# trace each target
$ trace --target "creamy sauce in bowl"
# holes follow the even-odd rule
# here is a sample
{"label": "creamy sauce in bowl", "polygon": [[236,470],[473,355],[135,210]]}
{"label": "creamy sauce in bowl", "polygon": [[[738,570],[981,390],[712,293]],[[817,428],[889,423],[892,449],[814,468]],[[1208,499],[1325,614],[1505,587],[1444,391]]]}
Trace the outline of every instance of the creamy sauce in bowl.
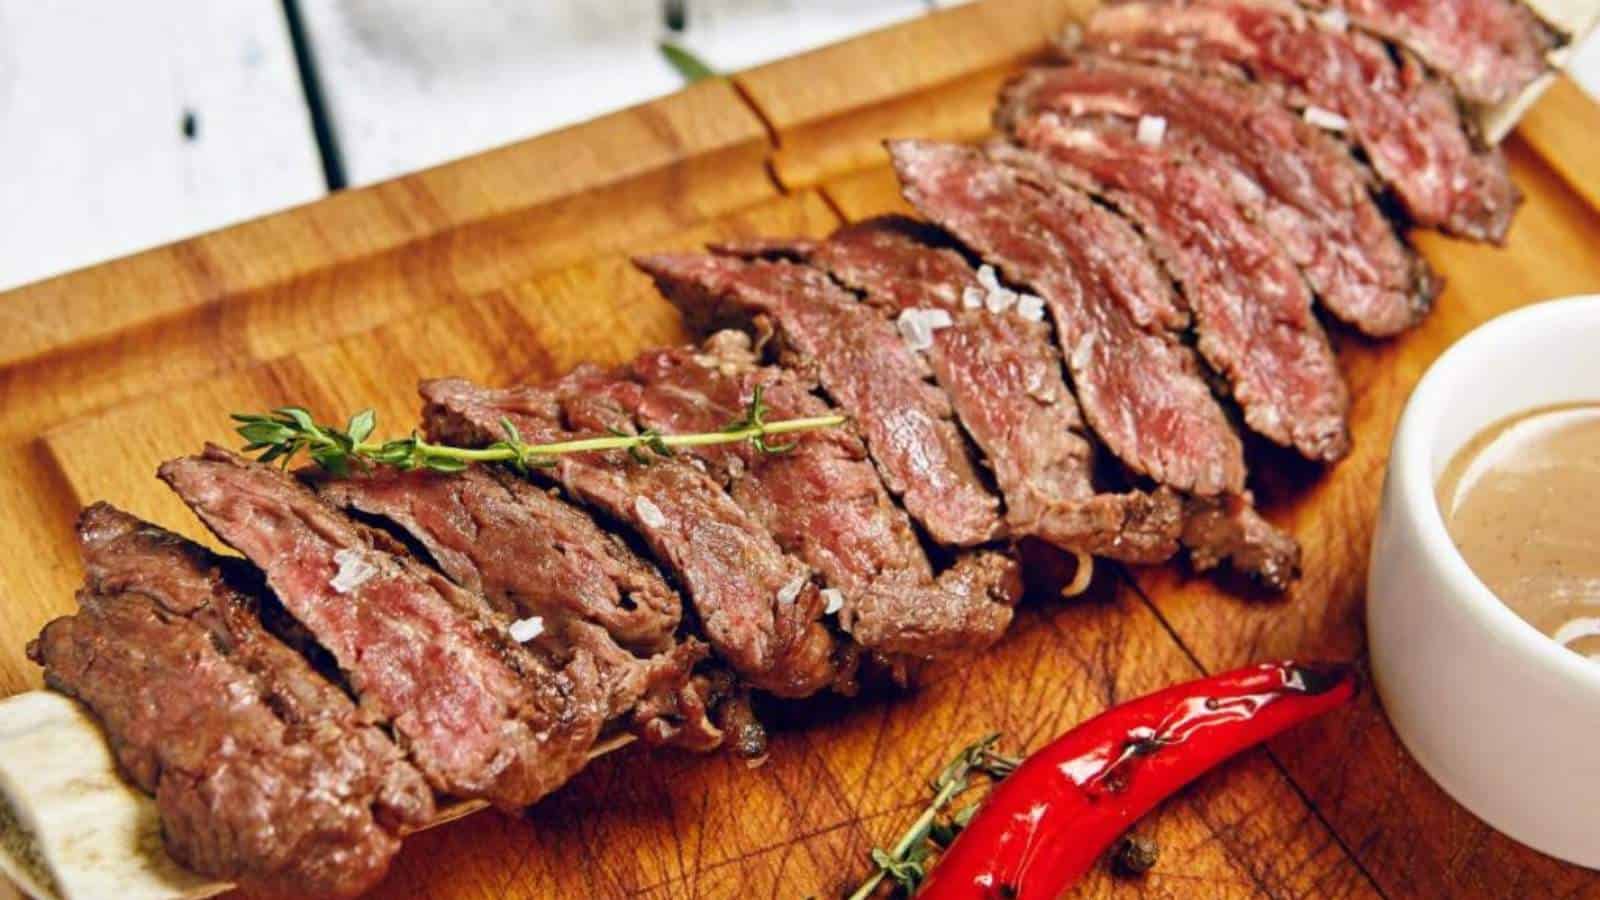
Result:
{"label": "creamy sauce in bowl", "polygon": [[1454,456],[1437,485],[1437,497],[1448,533],[1473,571],[1503,603],[1553,640],[1600,663],[1600,403],[1534,409],[1486,428]]}

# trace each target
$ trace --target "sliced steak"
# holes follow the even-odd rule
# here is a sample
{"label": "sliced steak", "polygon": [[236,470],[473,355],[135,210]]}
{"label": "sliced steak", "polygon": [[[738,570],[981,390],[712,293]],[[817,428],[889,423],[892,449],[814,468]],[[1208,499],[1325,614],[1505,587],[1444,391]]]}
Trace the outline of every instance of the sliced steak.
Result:
{"label": "sliced steak", "polygon": [[938,382],[951,399],[959,421],[983,453],[1006,502],[1006,522],[1012,534],[1036,536],[1063,548],[1139,563],[1161,562],[1176,552],[1180,521],[1178,497],[1169,491],[1101,494],[1093,486],[1094,455],[1076,400],[1063,380],[1060,355],[1054,346],[1042,305],[1031,313],[1016,308],[1014,296],[986,288],[959,252],[937,245],[940,236],[928,225],[898,217],[885,217],[842,228],[823,242],[794,244],[792,252],[823,269],[892,318],[938,308],[951,315],[952,325],[934,332],[927,357]]}
{"label": "sliced steak", "polygon": [[1115,116],[1133,120],[1157,116],[1165,130],[1159,143],[1172,144],[1204,165],[1230,174],[1226,183],[1247,215],[1262,222],[1303,270],[1328,312],[1371,337],[1389,337],[1411,327],[1426,314],[1442,283],[1397,232],[1373,199],[1371,174],[1349,154],[1347,148],[1290,111],[1266,90],[1222,79],[1082,54],[1059,66],[1032,68],[1006,86],[997,118],[1008,129],[1041,113]]}
{"label": "sliced steak", "polygon": [[1206,571],[1225,562],[1237,571],[1247,573],[1264,586],[1282,592],[1299,576],[1301,551],[1297,542],[1262,518],[1246,495],[1210,498],[1191,498],[1186,505],[1183,544],[1189,549],[1191,562],[1198,571]]}
{"label": "sliced steak", "polygon": [[1229,385],[1248,425],[1256,432],[1317,462],[1334,462],[1349,452],[1348,395],[1328,340],[1312,311],[1312,296],[1298,270],[1264,226],[1247,220],[1224,185],[1228,172],[1186,156],[1172,144],[1149,145],[1137,139],[1132,123],[1113,119],[1063,119],[1052,112],[1016,123],[1016,139],[1051,163],[1055,175],[1104,199],[1138,225],[1182,291],[1193,316],[1200,353]]}
{"label": "sliced steak", "polygon": [[1449,90],[1428,75],[1414,57],[1402,52],[1397,60],[1380,41],[1352,30],[1341,32],[1318,27],[1312,17],[1283,0],[1138,0],[1106,7],[1093,15],[1083,36],[1088,47],[1132,59],[1245,74],[1282,89],[1291,105],[1305,108],[1313,123],[1340,130],[1347,128],[1416,222],[1468,238],[1502,242],[1520,197],[1500,152],[1478,147]]}
{"label": "sliced steak", "polygon": [[381,533],[350,521],[287,474],[212,446],[203,455],[168,461],[159,473],[212,531],[259,566],[284,606],[332,655],[356,692],[366,716],[391,728],[435,790],[459,798],[483,798],[506,810],[527,806],[561,784],[583,766],[604,717],[593,659],[582,653],[559,671],[509,637],[506,617],[493,613],[484,601],[414,561]]}
{"label": "sliced steak", "polygon": [[1052,177],[998,162],[969,147],[918,141],[894,141],[889,147],[908,201],[1000,269],[1007,278],[1036,292],[1047,303],[1085,417],[1110,450],[1132,470],[1183,492],[1208,495],[1244,490],[1245,470],[1241,443],[1206,385],[1197,358],[1176,336],[1188,321],[1169,282],[1139,235],[1122,219]]}
{"label": "sliced steak", "polygon": [[913,518],[940,544],[968,548],[996,538],[1002,532],[998,498],[981,482],[970,450],[956,425],[949,397],[928,381],[926,362],[910,349],[890,323],[816,269],[783,261],[749,260],[709,255],[661,255],[635,259],[636,264],[655,279],[662,292],[694,322],[715,326],[733,323],[777,332],[788,364],[819,384],[833,401],[853,418],[890,491],[900,498]]}
{"label": "sliced steak", "polygon": [[516,618],[532,616],[590,621],[602,626],[623,646],[646,653],[670,648],[682,613],[680,598],[650,562],[640,557],[624,541],[600,527],[586,512],[506,472],[479,467],[455,475],[380,467],[345,478],[318,478],[313,486],[335,505],[389,520],[420,541],[445,573],[468,590],[480,593],[501,611]]}
{"label": "sliced steak", "polygon": [[[823,603],[805,565],[783,552],[770,535],[725,493],[719,483],[683,459],[668,459],[642,463],[621,452],[561,455],[541,476],[554,478],[570,495],[637,534],[676,577],[697,614],[713,650],[750,683],[781,696],[807,696],[834,680],[833,639],[819,621]],[[613,393],[628,389],[627,379],[585,365],[552,385],[489,389],[456,378],[423,382],[425,428],[430,437],[460,445],[483,445],[503,438],[501,419],[510,419],[526,441],[547,442],[633,430],[637,427]]]}
{"label": "sliced steak", "polygon": [[[1512,98],[1550,69],[1546,54],[1566,43],[1566,38],[1538,17],[1526,4],[1515,0],[1305,0],[1307,5],[1345,12],[1350,23],[1403,45],[1452,84],[1463,99],[1473,104],[1496,105]],[[1320,22],[1326,27],[1338,29],[1341,23],[1324,14]]]}
{"label": "sliced steak", "polygon": [[[842,627],[869,651],[924,656],[988,646],[1004,634],[1022,587],[1015,562],[999,554],[979,552],[996,558],[991,564],[962,557],[956,564],[963,572],[945,578],[959,587],[954,591],[935,581],[933,571],[905,513],[895,506],[875,471],[859,438],[846,428],[791,434],[784,453],[763,453],[747,443],[704,446],[688,451],[727,487],[734,499],[773,534],[779,545],[814,568],[828,587]],[[741,416],[760,387],[768,420],[823,416],[832,411],[789,371],[759,365],[747,334],[724,330],[698,348],[663,349],[642,354],[632,365],[633,377],[645,386],[635,413],[648,426],[667,433],[713,432]],[[993,575],[989,583],[974,583],[968,569]]]}
{"label": "sliced steak", "polygon": [[402,830],[421,827],[434,816],[432,797],[423,779],[382,732],[368,725],[341,690],[318,675],[303,658],[269,634],[257,618],[258,599],[240,592],[224,575],[218,559],[194,544],[102,503],[84,510],[77,527],[89,577],[76,614],[52,621],[29,647],[29,655],[44,666],[47,684],[88,704],[104,729],[126,774],[157,801],[165,846],[179,864],[210,877],[240,882],[254,892],[278,896],[355,896],[380,881],[399,846]]}
{"label": "sliced steak", "polygon": [[[626,718],[635,731],[654,740],[665,737],[698,749],[716,745],[719,736],[697,700],[674,701],[689,688],[690,668],[705,655],[703,645],[692,639],[679,645],[672,636],[681,612],[678,597],[650,564],[576,508],[509,473],[481,466],[452,474],[382,467],[341,478],[314,476],[310,483],[332,504],[385,520],[417,542],[455,584],[481,595],[507,617],[538,622],[540,646],[560,659],[578,649],[593,657],[607,692],[606,719]],[[659,723],[637,715],[642,708],[668,715],[682,708],[698,716],[693,722],[674,717]],[[664,695],[645,702],[650,691]]]}
{"label": "sliced steak", "polygon": [[[1174,333],[1186,320],[1169,283],[1141,238],[1127,223],[1044,170],[1047,164],[1018,149],[995,148],[1008,158],[1004,163],[965,146],[897,140],[888,146],[908,201],[1018,282],[1040,293],[1050,309],[1086,419],[1114,453],[1135,472],[1189,495],[1184,506],[1198,509],[1214,503],[1247,504],[1242,446],[1203,380],[1195,355]],[[1278,549],[1294,540],[1273,532],[1270,546],[1245,547],[1236,542],[1211,549],[1186,542],[1199,562],[1225,557],[1242,571],[1273,585],[1277,572],[1294,570],[1295,560],[1284,560]],[[1266,540],[1259,528],[1251,537]],[[1270,556],[1270,568],[1259,567]]]}

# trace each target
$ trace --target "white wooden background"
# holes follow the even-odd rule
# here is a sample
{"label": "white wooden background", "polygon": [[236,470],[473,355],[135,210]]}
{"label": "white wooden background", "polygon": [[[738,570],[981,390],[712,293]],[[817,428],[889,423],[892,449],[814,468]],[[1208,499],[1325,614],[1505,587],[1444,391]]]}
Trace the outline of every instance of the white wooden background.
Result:
{"label": "white wooden background", "polygon": [[[675,90],[683,81],[656,50],[664,31],[660,0],[221,0],[143,0],[137,4],[75,0],[0,0],[0,289],[315,199],[333,187],[369,183],[539,133]],[[912,17],[960,0],[687,0],[689,26],[680,41],[720,71],[735,70]],[[1600,98],[1600,40],[1589,40],[1573,67],[1590,92]],[[320,146],[312,112],[314,102],[324,129]],[[290,22],[298,22],[298,53]]]}

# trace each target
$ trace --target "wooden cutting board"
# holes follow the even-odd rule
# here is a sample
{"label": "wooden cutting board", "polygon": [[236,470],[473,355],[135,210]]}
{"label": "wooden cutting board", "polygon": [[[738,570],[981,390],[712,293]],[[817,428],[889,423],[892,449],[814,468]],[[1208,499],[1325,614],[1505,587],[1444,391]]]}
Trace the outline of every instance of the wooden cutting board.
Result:
{"label": "wooden cutting board", "polygon": [[[70,611],[80,574],[69,531],[76,508],[100,497],[199,537],[195,521],[151,476],[160,459],[232,438],[226,413],[300,402],[327,418],[375,405],[382,429],[402,433],[415,423],[417,378],[452,373],[498,383],[554,377],[580,361],[620,362],[645,347],[686,339],[678,317],[626,263],[628,253],[748,234],[823,234],[845,221],[901,207],[878,141],[889,136],[981,137],[998,84],[1093,3],[1086,0],[992,0],[948,11],[503,149],[0,296],[0,597],[0,693],[40,685],[22,647],[50,617]],[[1335,336],[1354,399],[1355,453],[1328,473],[1278,456],[1255,461],[1266,512],[1305,543],[1307,575],[1286,598],[1270,598],[1172,566],[1104,574],[1087,600],[1031,599],[1007,639],[987,654],[941,666],[918,692],[789,704],[775,716],[771,760],[754,770],[733,759],[627,749],[596,763],[559,793],[518,819],[487,812],[411,839],[380,897],[834,897],[864,876],[868,848],[891,841],[926,797],[925,781],[959,745],[995,728],[1024,750],[1115,702],[1194,675],[1266,658],[1362,655],[1361,604],[1368,544],[1391,430],[1412,384],[1453,339],[1498,312],[1539,299],[1600,290],[1600,110],[1564,81],[1541,101],[1506,148],[1527,201],[1504,250],[1419,235],[1418,244],[1451,285],[1424,326],[1393,343]],[[1492,832],[1436,789],[1402,751],[1370,692],[1354,707],[1233,762],[1180,795],[1139,827],[1162,846],[1159,866],[1140,883],[1096,873],[1081,895],[1181,897],[1600,897],[1600,877],[1546,858]]]}

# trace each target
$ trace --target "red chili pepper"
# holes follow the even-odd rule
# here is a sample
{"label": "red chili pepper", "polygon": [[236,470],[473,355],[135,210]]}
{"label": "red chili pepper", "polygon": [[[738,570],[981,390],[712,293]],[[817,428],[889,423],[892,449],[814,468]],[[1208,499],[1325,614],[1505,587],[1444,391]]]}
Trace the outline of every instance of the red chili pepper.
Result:
{"label": "red chili pepper", "polygon": [[1121,833],[1158,803],[1222,761],[1349,700],[1357,689],[1354,669],[1347,665],[1306,665],[1284,662],[1258,665],[1169,688],[1113,708],[1070,731],[1031,756],[996,786],[975,816],[939,860],[917,896],[918,900],[989,900],[1054,900],[1086,873]]}

